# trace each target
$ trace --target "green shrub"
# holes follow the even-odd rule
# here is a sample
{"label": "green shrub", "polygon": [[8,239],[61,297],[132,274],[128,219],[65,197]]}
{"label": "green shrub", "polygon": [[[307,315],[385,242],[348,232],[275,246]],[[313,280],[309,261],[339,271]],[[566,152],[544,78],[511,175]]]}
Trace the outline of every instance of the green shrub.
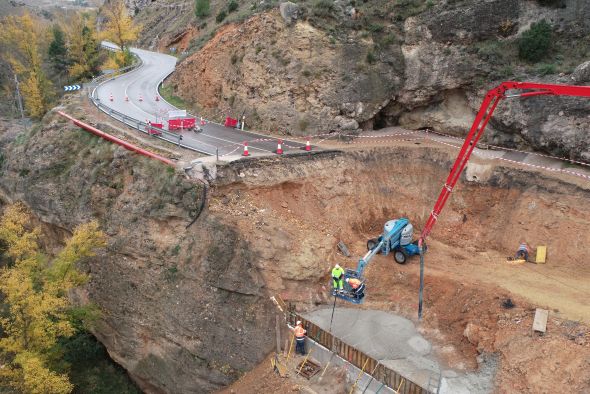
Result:
{"label": "green shrub", "polygon": [[313,8],[313,14],[316,16],[326,18],[332,17],[334,9],[334,6],[333,1],[329,0],[318,0],[314,3]]}
{"label": "green shrub", "polygon": [[553,64],[547,64],[543,63],[538,66],[536,70],[537,73],[542,76],[556,73],[556,66]]}
{"label": "green shrub", "polygon": [[198,17],[205,17],[209,15],[210,13],[210,0],[195,0],[195,15]]}
{"label": "green shrub", "polygon": [[366,56],[366,59],[367,63],[371,64],[375,63],[377,59],[376,58],[375,53],[374,55],[373,51],[369,51]]}
{"label": "green shrub", "polygon": [[376,23],[372,23],[368,25],[367,30],[373,33],[379,33],[383,31],[384,30],[384,26],[380,24]]}
{"label": "green shrub", "polygon": [[217,23],[221,23],[226,17],[227,15],[225,11],[223,10],[219,12],[216,17],[216,21]]}
{"label": "green shrub", "polygon": [[565,8],[566,6],[565,0],[537,0],[537,1],[540,5],[545,7],[560,8]]}
{"label": "green shrub", "polygon": [[551,45],[551,36],[552,30],[551,25],[544,20],[532,24],[530,29],[524,32],[523,33],[519,41],[519,58],[532,62],[537,62],[545,56]]}
{"label": "green shrub", "polygon": [[239,8],[239,3],[235,0],[231,0],[229,1],[227,9],[228,9],[228,13],[231,13],[235,11]]}

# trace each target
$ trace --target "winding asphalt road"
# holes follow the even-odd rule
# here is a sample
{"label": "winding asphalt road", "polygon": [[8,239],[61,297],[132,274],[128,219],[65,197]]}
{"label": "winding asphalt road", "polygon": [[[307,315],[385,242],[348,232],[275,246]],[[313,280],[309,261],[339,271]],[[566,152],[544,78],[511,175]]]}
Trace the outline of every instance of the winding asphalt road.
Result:
{"label": "winding asphalt road", "polygon": [[[137,120],[144,122],[150,121],[161,124],[168,111],[178,109],[158,96],[158,87],[161,81],[175,70],[176,60],[174,56],[133,48],[130,50],[143,61],[143,65],[135,70],[101,84],[96,88],[96,95],[103,105]],[[243,151],[243,142],[248,141],[250,155],[273,155],[277,148],[277,140],[261,134],[229,128],[208,121],[201,132],[185,131],[180,132],[183,137],[182,143],[204,153],[215,155],[217,151],[220,156],[229,155],[241,155]],[[283,149],[285,153],[300,152],[305,145],[299,142],[283,140]],[[103,42],[103,47],[117,48],[112,44]]]}

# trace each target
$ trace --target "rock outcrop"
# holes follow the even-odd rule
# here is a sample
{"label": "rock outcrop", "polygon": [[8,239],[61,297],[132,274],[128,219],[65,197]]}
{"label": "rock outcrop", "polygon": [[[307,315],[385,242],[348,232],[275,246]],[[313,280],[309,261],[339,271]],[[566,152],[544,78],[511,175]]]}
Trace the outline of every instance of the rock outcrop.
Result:
{"label": "rock outcrop", "polygon": [[204,186],[157,162],[140,157],[67,124],[51,113],[44,119],[46,126],[18,134],[4,129],[0,136],[1,157],[0,198],[3,203],[20,200],[27,204],[58,242],[78,224],[97,218],[108,237],[108,245],[103,254],[83,264],[92,279],[77,299],[95,302],[104,313],[94,332],[116,362],[123,366],[145,393],[200,393],[212,391],[228,384],[262,360],[274,343],[269,331],[274,325],[274,309],[256,263],[257,256],[236,230],[216,215],[199,215],[204,195]]}
{"label": "rock outcrop", "polygon": [[[195,103],[199,112],[211,117],[246,115],[246,124],[253,128],[302,135],[334,130],[375,129],[393,125],[415,128],[431,127],[440,131],[460,136],[466,133],[486,92],[504,80],[514,79],[563,83],[586,83],[587,75],[583,45],[590,38],[590,4],[580,0],[566,0],[560,7],[522,0],[444,2],[421,8],[409,17],[401,14],[404,9],[382,4],[384,10],[365,15],[345,1],[321,10],[282,3],[280,9],[256,15],[241,24],[224,25],[202,49],[181,62],[169,81],[186,101]],[[580,159],[590,156],[590,141],[577,130],[585,128],[589,119],[583,109],[589,99],[539,99],[504,101],[484,138],[485,142],[501,144],[513,148],[533,149]],[[541,19],[546,19],[553,27],[553,50],[546,61],[556,64],[529,64],[518,59],[518,40],[522,32]],[[570,74],[557,71],[569,67]],[[381,24],[373,21],[382,17]]]}

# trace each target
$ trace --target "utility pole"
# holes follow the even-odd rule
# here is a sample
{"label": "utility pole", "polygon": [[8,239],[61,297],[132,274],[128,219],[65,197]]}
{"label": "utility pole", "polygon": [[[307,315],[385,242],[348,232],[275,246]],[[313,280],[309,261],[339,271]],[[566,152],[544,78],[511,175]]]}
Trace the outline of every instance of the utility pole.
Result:
{"label": "utility pole", "polygon": [[16,73],[13,72],[15,81],[16,89],[17,102],[19,110],[20,110],[22,123],[25,130],[27,132],[27,128],[24,113],[22,102],[22,97],[20,91],[18,78]]}

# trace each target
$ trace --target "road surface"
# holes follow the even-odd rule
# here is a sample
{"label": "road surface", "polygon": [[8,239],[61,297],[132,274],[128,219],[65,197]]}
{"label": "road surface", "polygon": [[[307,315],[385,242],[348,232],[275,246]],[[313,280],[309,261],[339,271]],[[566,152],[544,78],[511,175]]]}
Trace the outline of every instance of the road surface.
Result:
{"label": "road surface", "polygon": [[[102,104],[112,109],[142,122],[149,122],[161,123],[168,111],[178,109],[158,96],[158,86],[162,80],[175,70],[176,58],[172,56],[140,49],[132,48],[132,52],[138,56],[143,62],[142,66],[135,70],[99,85],[96,90],[96,95]],[[277,148],[277,140],[261,134],[238,130],[207,122],[202,132],[184,131],[180,132],[183,137],[182,144],[189,146],[201,152],[213,155],[217,152],[220,156],[229,155],[240,155],[243,151],[243,143],[247,140],[250,155],[267,155],[274,154]],[[284,141],[282,147],[285,153],[298,152],[304,147],[303,143],[292,141]],[[107,42],[102,46],[116,47]]]}

